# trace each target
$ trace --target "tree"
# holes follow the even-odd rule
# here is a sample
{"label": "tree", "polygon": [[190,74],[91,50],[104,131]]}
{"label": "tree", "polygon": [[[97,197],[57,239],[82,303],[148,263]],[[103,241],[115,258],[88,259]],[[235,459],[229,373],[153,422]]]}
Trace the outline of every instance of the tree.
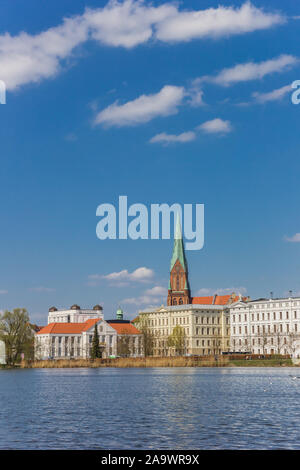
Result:
{"label": "tree", "polygon": [[144,353],[144,357],[151,356],[153,355],[154,346],[155,342],[155,336],[149,325],[150,320],[149,320],[147,315],[143,315],[138,317],[138,318],[135,322],[137,327],[141,333],[142,335],[142,346]]}
{"label": "tree", "polygon": [[132,351],[131,344],[131,339],[129,335],[127,334],[122,333],[122,335],[119,335],[117,339],[117,355],[119,356],[126,357],[130,356]]}
{"label": "tree", "polygon": [[287,338],[286,347],[289,354],[295,357],[296,352],[299,348],[299,338],[300,338],[299,334],[293,332],[289,332]]}
{"label": "tree", "polygon": [[178,325],[176,326],[175,326],[171,334],[168,338],[167,343],[168,347],[174,348],[176,354],[183,354],[185,349],[185,329]]}
{"label": "tree", "polygon": [[101,358],[102,356],[101,350],[99,342],[99,336],[97,328],[97,324],[95,324],[94,328],[94,332],[92,342],[91,353],[91,357],[92,359]]}
{"label": "tree", "polygon": [[23,308],[16,308],[11,312],[6,310],[0,317],[0,339],[5,342],[7,364],[14,365],[21,360],[21,353],[25,354],[26,359],[29,354],[31,355],[34,338],[33,331],[29,323],[29,318],[27,310]]}

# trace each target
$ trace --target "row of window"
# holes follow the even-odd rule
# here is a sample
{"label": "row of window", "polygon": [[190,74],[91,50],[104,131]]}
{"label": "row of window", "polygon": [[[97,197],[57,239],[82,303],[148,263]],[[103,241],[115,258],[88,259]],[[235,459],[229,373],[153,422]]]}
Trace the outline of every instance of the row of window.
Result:
{"label": "row of window", "polygon": [[[286,312],[265,312],[254,314],[253,312],[251,315],[251,321],[279,320],[288,319],[286,320],[293,319],[297,319],[298,315],[297,311],[290,312],[286,311]],[[245,312],[245,314],[237,314],[239,315],[233,314],[232,317],[232,322],[235,323],[239,322],[248,321],[248,316]]]}
{"label": "row of window", "polygon": [[298,325],[296,324],[293,325],[293,329],[291,329],[289,324],[288,324],[283,325],[281,322],[280,324],[268,325],[261,325],[263,326],[258,325],[256,326],[252,325],[250,332],[249,329],[247,325],[243,327],[239,326],[240,327],[235,327],[235,325],[232,329],[234,335],[239,334],[244,334],[246,335],[250,333],[255,334],[255,333],[260,334],[264,334],[281,333],[284,331],[287,333],[293,332],[296,333],[298,332]]}

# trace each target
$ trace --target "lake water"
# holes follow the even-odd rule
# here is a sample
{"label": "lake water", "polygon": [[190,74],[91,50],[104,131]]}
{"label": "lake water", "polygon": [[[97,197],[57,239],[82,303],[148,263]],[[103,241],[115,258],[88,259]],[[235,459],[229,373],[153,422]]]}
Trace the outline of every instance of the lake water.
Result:
{"label": "lake water", "polygon": [[0,370],[0,449],[300,449],[300,369],[286,368],[162,368],[128,369],[56,369]]}

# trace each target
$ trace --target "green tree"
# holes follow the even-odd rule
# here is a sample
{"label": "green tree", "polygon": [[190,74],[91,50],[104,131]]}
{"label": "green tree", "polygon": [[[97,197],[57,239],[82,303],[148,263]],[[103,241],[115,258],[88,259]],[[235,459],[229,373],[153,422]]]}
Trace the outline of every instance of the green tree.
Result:
{"label": "green tree", "polygon": [[21,353],[24,353],[26,359],[30,359],[29,355],[31,355],[34,339],[34,333],[29,323],[29,318],[27,310],[23,308],[16,308],[11,312],[6,310],[0,317],[0,339],[4,341],[6,349],[6,360],[8,365],[14,365],[21,360]]}
{"label": "green tree", "polygon": [[177,355],[181,355],[184,353],[185,349],[185,329],[178,325],[176,326],[175,326],[171,334],[168,338],[167,343],[168,347],[174,348],[176,356]]}
{"label": "green tree", "polygon": [[94,328],[94,332],[92,342],[91,353],[91,357],[92,359],[101,358],[102,356],[102,354],[99,342],[99,336],[97,328],[97,324],[95,324]]}

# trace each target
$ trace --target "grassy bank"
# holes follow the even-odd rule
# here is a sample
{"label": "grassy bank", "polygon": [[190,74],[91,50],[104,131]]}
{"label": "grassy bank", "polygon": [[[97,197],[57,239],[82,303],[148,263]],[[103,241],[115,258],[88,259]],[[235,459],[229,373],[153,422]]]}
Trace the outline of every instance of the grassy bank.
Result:
{"label": "grassy bank", "polygon": [[32,363],[23,363],[20,367],[27,368],[71,368],[86,367],[93,368],[106,367],[129,368],[135,367],[139,368],[148,367],[282,367],[293,366],[292,360],[287,358],[265,359],[254,359],[250,360],[240,359],[231,359],[221,356],[216,359],[213,357],[161,357],[133,358],[99,359],[94,361],[88,360],[74,360],[40,361],[36,361]]}

